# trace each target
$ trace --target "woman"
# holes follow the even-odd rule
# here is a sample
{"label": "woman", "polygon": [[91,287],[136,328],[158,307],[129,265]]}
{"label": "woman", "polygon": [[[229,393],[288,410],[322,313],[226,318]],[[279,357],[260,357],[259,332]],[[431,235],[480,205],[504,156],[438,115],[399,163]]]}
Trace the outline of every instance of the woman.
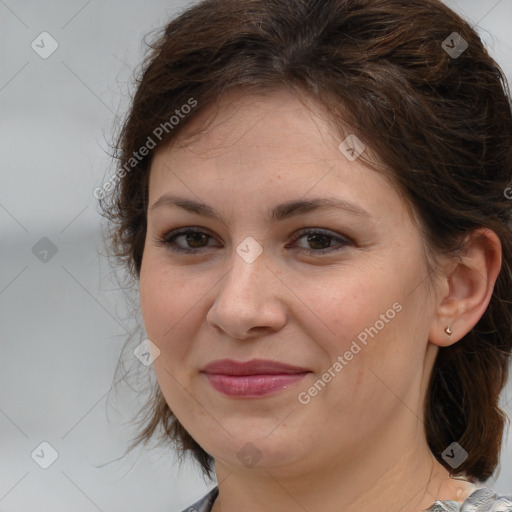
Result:
{"label": "woman", "polygon": [[490,57],[473,29],[438,0],[205,0],[187,10],[169,23],[145,62],[131,108],[119,138],[119,169],[113,201],[102,203],[111,222],[113,248],[140,284],[140,305],[158,384],[150,403],[148,420],[135,443],[149,440],[160,427],[181,454],[190,453],[210,477],[214,467],[218,486],[187,511],[388,511],[489,510],[512,511],[512,497],[500,497],[482,486],[497,466],[506,416],[497,404],[507,379],[512,347],[512,202],[506,197],[512,180],[512,117],[507,85],[499,67]]}

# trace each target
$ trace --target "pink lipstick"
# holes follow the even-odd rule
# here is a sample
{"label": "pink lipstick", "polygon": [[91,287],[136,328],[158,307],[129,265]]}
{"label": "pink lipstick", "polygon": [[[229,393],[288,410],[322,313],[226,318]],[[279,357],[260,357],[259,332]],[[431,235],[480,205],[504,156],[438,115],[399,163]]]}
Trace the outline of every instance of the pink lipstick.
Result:
{"label": "pink lipstick", "polygon": [[228,396],[246,398],[268,396],[276,393],[291,386],[303,378],[307,374],[311,372],[307,369],[275,361],[256,359],[245,362],[241,362],[225,359],[209,363],[202,371],[214,389]]}

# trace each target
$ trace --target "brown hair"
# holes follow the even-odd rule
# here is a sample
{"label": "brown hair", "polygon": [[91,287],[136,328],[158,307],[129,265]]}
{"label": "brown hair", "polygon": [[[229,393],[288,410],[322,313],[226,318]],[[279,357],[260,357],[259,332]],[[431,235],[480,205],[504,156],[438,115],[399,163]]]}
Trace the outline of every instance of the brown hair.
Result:
{"label": "brown hair", "polygon": [[[502,71],[490,56],[472,27],[438,0],[204,0],[171,20],[153,44],[142,66],[131,108],[116,140],[119,174],[113,196],[100,200],[103,213],[110,222],[110,243],[118,262],[126,266],[135,280],[139,277],[145,239],[149,171],[154,148],[135,162],[132,155],[155,138],[155,128],[164,126],[157,148],[175,139],[197,112],[234,87],[263,92],[286,86],[306,93],[329,112],[335,123],[349,127],[377,155],[383,167],[389,169],[396,184],[420,218],[427,246],[434,252],[457,255],[463,248],[464,235],[481,226],[493,230],[501,239],[503,263],[489,306],[475,327],[455,345],[439,349],[425,402],[425,433],[433,455],[454,475],[463,475],[473,480],[487,481],[497,466],[506,417],[497,404],[508,375],[512,345],[512,236],[510,223],[512,204],[504,192],[511,184],[512,154],[512,116],[509,89]],[[190,452],[210,477],[213,460],[182,427],[155,385],[154,395],[146,405],[145,425],[132,447],[149,440],[160,426],[163,438],[172,441],[181,454]],[[440,455],[455,440],[469,453],[467,459],[453,471]],[[175,124],[168,120],[193,98],[198,107]],[[445,51],[459,44],[456,31],[468,45],[460,55]]]}

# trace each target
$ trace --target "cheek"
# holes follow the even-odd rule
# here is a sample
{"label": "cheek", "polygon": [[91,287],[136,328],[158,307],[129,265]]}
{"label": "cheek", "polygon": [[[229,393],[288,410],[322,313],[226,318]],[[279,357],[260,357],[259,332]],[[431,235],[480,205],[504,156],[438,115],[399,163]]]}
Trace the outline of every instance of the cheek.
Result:
{"label": "cheek", "polygon": [[144,256],[141,268],[139,284],[139,294],[140,306],[146,332],[149,338],[154,342],[158,342],[161,337],[160,332],[164,318],[163,312],[167,307],[168,298],[161,279],[157,277],[158,275],[158,268],[151,264],[148,257]]}
{"label": "cheek", "polygon": [[377,331],[386,331],[389,325],[396,322],[395,317],[401,315],[395,309],[400,309],[400,305],[392,306],[402,295],[399,282],[391,277],[389,272],[384,272],[378,268],[366,268],[346,267],[336,271],[331,275],[325,274],[319,280],[318,276],[308,278],[296,276],[293,287],[294,294],[301,300],[297,302],[299,309],[293,313],[308,337],[320,345],[330,356],[335,358],[349,350],[353,341],[358,339],[363,342],[375,333],[375,326],[377,322]]}
{"label": "cheek", "polygon": [[189,353],[194,347],[194,339],[196,331],[204,321],[205,312],[203,307],[205,298],[205,290],[209,290],[213,286],[208,279],[201,279],[198,275],[194,276],[185,269],[171,266],[161,255],[148,253],[144,257],[141,268],[139,292],[141,311],[147,336],[151,341],[157,345],[164,357],[158,361],[161,365],[164,360],[166,365],[176,371],[181,372],[184,367],[184,361]]}
{"label": "cheek", "polygon": [[147,336],[160,350],[160,354],[153,364],[154,371],[160,388],[167,402],[175,414],[181,417],[186,415],[190,405],[189,397],[184,391],[187,387],[187,376],[184,371],[189,350],[192,345],[191,340],[193,331],[189,322],[193,321],[191,311],[193,303],[197,303],[197,299],[191,304],[190,280],[186,280],[169,271],[169,265],[155,257],[149,252],[144,257],[141,268],[139,292],[141,311]]}
{"label": "cheek", "polygon": [[141,268],[139,292],[140,306],[145,328],[149,339],[158,345],[162,351],[165,347],[165,342],[171,338],[176,329],[179,319],[184,315],[187,308],[187,295],[184,281],[169,273],[169,268],[158,258],[148,252],[144,256]]}
{"label": "cheek", "polygon": [[331,373],[336,375],[328,386],[333,391],[324,394],[326,401],[338,404],[345,403],[352,410],[357,403],[366,410],[370,403],[374,412],[383,411],[396,401],[395,393],[399,396],[405,396],[410,385],[420,376],[426,344],[427,325],[417,321],[420,313],[427,317],[425,301],[421,299],[421,288],[411,295],[410,290],[417,281],[415,272],[411,272],[408,279],[405,270],[400,274],[375,268],[361,272],[354,268],[343,276],[319,286],[309,286],[307,281],[300,280],[302,288],[295,288],[299,297],[308,297],[307,305],[312,308],[297,316],[307,337],[314,341],[324,354],[322,372],[331,369]]}
{"label": "cheek", "polygon": [[424,365],[428,331],[427,326],[418,321],[418,303],[403,295],[388,309],[383,309],[384,316],[370,318],[366,326],[352,338],[361,349],[348,364],[345,374],[350,403],[360,404],[359,414],[384,418],[393,411],[405,407],[412,411],[416,410],[421,396],[421,387],[426,377]]}

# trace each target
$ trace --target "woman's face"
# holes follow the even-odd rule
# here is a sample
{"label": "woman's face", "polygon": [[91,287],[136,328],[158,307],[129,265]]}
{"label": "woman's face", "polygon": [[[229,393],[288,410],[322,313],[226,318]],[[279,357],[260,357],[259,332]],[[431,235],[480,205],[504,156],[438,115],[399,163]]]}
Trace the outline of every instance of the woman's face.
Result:
{"label": "woman's face", "polygon": [[[235,92],[224,98],[214,124],[188,148],[167,147],[157,151],[151,166],[147,233],[140,277],[140,300],[147,336],[161,351],[154,364],[159,385],[172,411],[190,434],[212,456],[232,467],[295,468],[323,465],[372,453],[380,446],[390,450],[416,435],[434,352],[427,339],[435,315],[434,296],[430,293],[420,234],[399,194],[383,176],[364,167],[356,156],[338,147],[342,142],[319,109],[314,114],[293,95],[285,90],[262,96],[245,96]],[[237,362],[268,360],[300,368],[291,373],[277,367],[246,368],[249,377],[238,368],[224,367],[205,374],[207,364],[228,359]],[[198,127],[205,119],[206,109],[189,127]],[[192,228],[198,233],[174,235]],[[339,205],[319,206],[328,199]],[[166,237],[168,245],[155,241]]]}

